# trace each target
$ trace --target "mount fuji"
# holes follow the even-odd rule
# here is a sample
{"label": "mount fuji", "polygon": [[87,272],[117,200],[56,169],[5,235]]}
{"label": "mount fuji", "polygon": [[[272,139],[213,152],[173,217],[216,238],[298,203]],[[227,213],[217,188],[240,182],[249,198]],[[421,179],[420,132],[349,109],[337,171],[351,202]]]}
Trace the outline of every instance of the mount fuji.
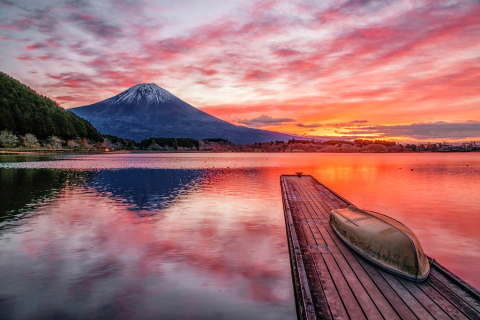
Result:
{"label": "mount fuji", "polygon": [[109,134],[138,141],[152,137],[179,137],[200,139],[207,138],[223,138],[239,144],[280,140],[288,140],[292,136],[270,131],[250,128],[242,126],[237,126],[208,114],[190,105],[154,83],[136,85],[110,98],[90,105],[68,109],[77,115],[89,121],[103,134]]}

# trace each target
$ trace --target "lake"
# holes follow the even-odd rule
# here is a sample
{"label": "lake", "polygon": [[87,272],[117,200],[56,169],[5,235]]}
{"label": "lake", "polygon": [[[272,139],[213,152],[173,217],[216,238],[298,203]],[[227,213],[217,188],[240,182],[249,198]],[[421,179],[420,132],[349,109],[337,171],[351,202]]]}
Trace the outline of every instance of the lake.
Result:
{"label": "lake", "polygon": [[269,153],[159,153],[141,154],[62,155],[54,156],[0,156],[0,319],[294,319],[296,314],[279,180],[281,174],[292,174],[296,171],[314,175],[317,179],[359,207],[390,215],[410,227],[418,236],[426,253],[472,285],[480,289],[480,196],[480,153],[337,154]]}

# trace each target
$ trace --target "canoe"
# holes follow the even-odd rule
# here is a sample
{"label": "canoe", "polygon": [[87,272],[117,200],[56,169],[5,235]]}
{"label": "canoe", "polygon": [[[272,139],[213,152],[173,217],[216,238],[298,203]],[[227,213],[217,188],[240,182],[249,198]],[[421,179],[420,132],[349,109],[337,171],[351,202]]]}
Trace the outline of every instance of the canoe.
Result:
{"label": "canoe", "polygon": [[398,221],[385,215],[375,212],[360,209],[350,204],[346,209],[332,210],[330,214],[330,223],[337,235],[352,249],[366,259],[389,272],[407,279],[419,282],[423,281],[428,277],[430,270],[430,263],[413,231]]}

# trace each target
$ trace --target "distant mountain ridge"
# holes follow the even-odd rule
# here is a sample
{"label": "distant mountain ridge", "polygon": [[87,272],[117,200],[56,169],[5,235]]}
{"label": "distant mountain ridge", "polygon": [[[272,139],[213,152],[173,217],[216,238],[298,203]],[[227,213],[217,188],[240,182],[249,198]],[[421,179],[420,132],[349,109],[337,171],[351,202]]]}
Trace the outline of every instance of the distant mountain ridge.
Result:
{"label": "distant mountain ridge", "polygon": [[103,141],[101,134],[87,121],[71,112],[57,106],[55,102],[48,98],[40,95],[30,88],[9,76],[4,73],[0,72],[0,131],[7,130],[15,134],[25,135],[26,134],[32,134],[41,140],[53,135],[65,139],[87,138],[96,141]]}
{"label": "distant mountain ridge", "polygon": [[209,138],[223,138],[239,144],[280,140],[287,140],[292,137],[285,134],[235,125],[208,114],[190,105],[164,89],[153,83],[146,83],[136,85],[108,99],[90,105],[69,109],[74,113],[90,121],[100,132],[138,141],[152,137],[180,137],[200,139]]}

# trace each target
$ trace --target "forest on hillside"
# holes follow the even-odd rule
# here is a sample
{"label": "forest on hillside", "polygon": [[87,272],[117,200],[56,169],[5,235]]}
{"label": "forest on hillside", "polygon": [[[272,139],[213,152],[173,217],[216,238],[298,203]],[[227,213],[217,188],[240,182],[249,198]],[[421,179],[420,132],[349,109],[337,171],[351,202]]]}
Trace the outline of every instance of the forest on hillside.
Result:
{"label": "forest on hillside", "polygon": [[47,97],[40,95],[32,89],[0,71],[0,131],[7,132],[16,136],[21,136],[32,135],[41,140],[45,140],[52,136],[64,140],[87,139],[96,142],[103,141],[102,135],[91,123],[69,111],[64,109],[59,106],[52,100]]}

